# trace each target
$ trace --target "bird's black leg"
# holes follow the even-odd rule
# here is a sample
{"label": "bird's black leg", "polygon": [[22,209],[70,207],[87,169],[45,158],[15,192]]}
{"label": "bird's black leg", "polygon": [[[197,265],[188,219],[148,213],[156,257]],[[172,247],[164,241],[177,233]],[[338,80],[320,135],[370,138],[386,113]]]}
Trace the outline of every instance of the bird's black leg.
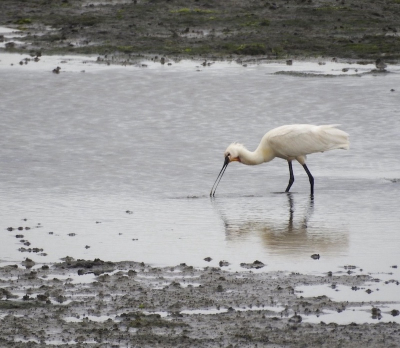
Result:
{"label": "bird's black leg", "polygon": [[288,161],[290,176],[289,182],[287,187],[285,191],[285,192],[289,192],[290,189],[294,182],[294,178],[292,166],[292,161]]}
{"label": "bird's black leg", "polygon": [[314,179],[311,173],[305,163],[303,166],[309,178],[309,180],[311,188],[311,196],[315,195],[314,194]]}

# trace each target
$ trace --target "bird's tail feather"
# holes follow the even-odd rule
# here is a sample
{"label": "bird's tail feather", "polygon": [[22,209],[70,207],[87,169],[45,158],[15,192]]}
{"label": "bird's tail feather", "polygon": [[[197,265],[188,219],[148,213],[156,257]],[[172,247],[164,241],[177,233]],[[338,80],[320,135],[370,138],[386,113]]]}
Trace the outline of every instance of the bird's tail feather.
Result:
{"label": "bird's tail feather", "polygon": [[329,141],[327,142],[331,145],[329,150],[338,149],[343,149],[347,150],[350,148],[349,135],[349,134],[337,128],[335,128],[339,126],[338,124],[334,124],[330,125],[326,125],[320,126],[325,133],[329,136]]}

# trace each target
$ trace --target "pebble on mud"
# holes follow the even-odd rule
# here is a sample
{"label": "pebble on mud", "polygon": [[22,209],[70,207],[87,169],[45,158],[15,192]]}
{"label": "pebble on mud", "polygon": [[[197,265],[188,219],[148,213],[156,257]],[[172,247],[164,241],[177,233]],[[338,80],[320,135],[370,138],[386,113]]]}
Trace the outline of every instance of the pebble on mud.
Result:
{"label": "pebble on mud", "polygon": [[252,263],[241,263],[240,266],[247,269],[257,269],[262,268],[266,265],[262,262],[257,260]]}
{"label": "pebble on mud", "polygon": [[36,263],[32,260],[28,258],[26,258],[21,264],[27,268],[28,268],[28,269],[33,267],[35,264]]}
{"label": "pebble on mud", "polygon": [[230,265],[230,263],[228,261],[222,260],[219,262],[219,266],[222,267],[226,267]]}
{"label": "pebble on mud", "polygon": [[289,322],[292,323],[298,323],[302,322],[302,317],[299,315],[296,315],[292,316],[290,319],[289,317]]}

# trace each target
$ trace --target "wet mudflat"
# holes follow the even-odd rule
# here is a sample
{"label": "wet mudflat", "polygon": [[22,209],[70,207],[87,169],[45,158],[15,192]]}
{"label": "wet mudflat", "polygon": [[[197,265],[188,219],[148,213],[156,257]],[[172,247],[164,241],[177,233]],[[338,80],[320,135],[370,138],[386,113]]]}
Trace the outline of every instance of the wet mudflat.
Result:
{"label": "wet mudflat", "polygon": [[[398,347],[400,336],[397,305],[392,302],[333,301],[326,296],[304,297],[298,288],[303,285],[345,286],[359,292],[369,291],[365,284],[373,280],[370,276],[340,272],[317,276],[283,272],[240,273],[209,267],[200,270],[184,264],[171,267],[159,268],[136,262],[105,262],[98,259],[91,261],[67,259],[63,262],[41,267],[26,262],[22,265],[11,265],[0,268],[0,279],[2,287],[0,305],[2,329],[0,335],[0,342],[3,347],[59,346],[98,347],[230,347],[256,346],[261,347],[365,347]],[[334,312],[350,316],[355,311],[363,312],[374,324],[350,322],[345,325],[323,320],[326,314]]]}
{"label": "wet mudflat", "polygon": [[397,0],[375,1],[367,6],[363,0],[331,1],[322,0],[304,1],[276,0],[272,2],[260,0],[248,2],[229,0],[221,2],[188,0],[161,1],[155,0],[47,1],[29,2],[22,0],[3,0],[0,4],[0,25],[6,25],[23,30],[26,34],[22,40],[7,41],[6,49],[11,52],[41,52],[45,54],[59,54],[72,53],[122,55],[152,54],[187,57],[196,56],[226,58],[234,56],[263,56],[268,59],[327,56],[374,60],[381,56],[387,59],[399,60],[399,31],[400,5]]}
{"label": "wet mudflat", "polygon": [[[399,67],[389,65],[388,72],[376,72],[373,64],[364,65],[353,62],[295,61],[291,67],[282,62],[244,64],[231,61],[203,65],[199,61],[169,61],[170,65],[148,60],[124,67],[96,63],[97,57],[41,57],[39,62],[23,60],[25,55],[1,55],[2,95],[1,161],[4,169],[0,172],[1,212],[1,301],[2,345],[19,347],[36,345],[117,346],[262,346],[397,347],[399,331],[398,214],[399,163],[392,160],[399,151],[397,113]],[[258,167],[229,166],[213,200],[207,194],[222,165],[224,149],[233,141],[240,141],[253,150],[266,130],[288,123],[338,123],[350,134],[351,150],[309,155],[308,166],[316,178],[314,199],[310,200],[307,175],[294,164],[296,180],[291,194],[282,194],[288,180],[287,163],[277,160]],[[58,66],[62,67],[58,74],[51,71]],[[59,263],[67,255],[73,258]]]}

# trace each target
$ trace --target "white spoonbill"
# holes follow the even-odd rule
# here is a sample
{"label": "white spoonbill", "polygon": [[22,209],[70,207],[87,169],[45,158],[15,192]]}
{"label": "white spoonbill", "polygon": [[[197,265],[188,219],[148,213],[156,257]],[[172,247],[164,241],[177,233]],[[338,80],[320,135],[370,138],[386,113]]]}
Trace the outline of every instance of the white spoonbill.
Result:
{"label": "white spoonbill", "polygon": [[306,164],[306,155],[313,153],[327,151],[335,149],[349,149],[349,135],[345,132],[336,128],[339,125],[323,125],[295,124],[293,125],[286,125],[273,129],[265,134],[254,152],[247,150],[242,144],[236,143],[229,145],[224,154],[225,160],[222,168],[211,190],[210,196],[214,196],[218,185],[229,163],[237,161],[247,165],[255,165],[271,161],[276,157],[284,159],[288,161],[290,177],[288,185],[285,192],[289,192],[294,180],[292,165],[292,160],[297,160],[303,167],[309,178],[311,189],[311,195],[314,195],[314,179]]}

